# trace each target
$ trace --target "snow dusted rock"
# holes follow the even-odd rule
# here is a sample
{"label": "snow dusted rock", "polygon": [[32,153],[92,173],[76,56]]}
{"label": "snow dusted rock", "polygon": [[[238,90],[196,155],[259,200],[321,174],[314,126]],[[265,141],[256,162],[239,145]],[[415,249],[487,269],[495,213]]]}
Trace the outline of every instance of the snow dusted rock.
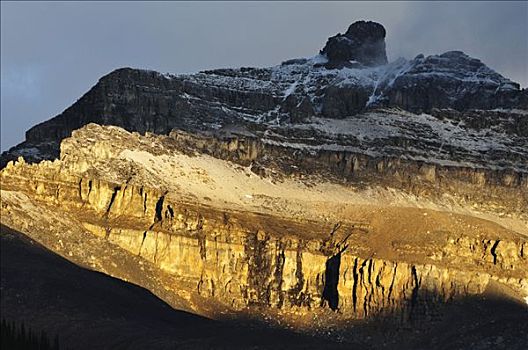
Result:
{"label": "snow dusted rock", "polygon": [[[60,141],[77,129],[91,122],[106,125],[116,125],[131,131],[167,134],[175,128],[190,131],[213,131],[229,125],[265,129],[272,127],[287,127],[293,123],[308,123],[312,118],[349,119],[354,116],[360,120],[368,117],[371,110],[382,108],[398,108],[417,114],[433,114],[433,110],[445,110],[447,114],[457,111],[462,114],[457,120],[464,119],[465,124],[478,125],[479,130],[493,125],[507,134],[513,130],[525,138],[528,101],[526,90],[520,90],[519,85],[495,72],[480,61],[457,51],[425,57],[420,55],[411,60],[401,58],[390,63],[386,62],[384,37],[386,32],[381,25],[371,22],[355,22],[346,33],[331,37],[321,53],[313,57],[289,60],[279,65],[267,68],[215,69],[194,74],[174,75],[129,68],[118,69],[101,78],[94,87],[61,114],[28,130],[25,142],[2,154],[0,167],[22,155],[29,161],[57,158]],[[500,118],[493,120],[492,114],[484,111],[500,110]],[[415,127],[411,124],[399,126],[404,130]],[[434,114],[441,118],[444,112]]]}
{"label": "snow dusted rock", "polygon": [[387,64],[387,58],[385,50],[385,40],[386,32],[384,27],[379,23],[368,21],[357,21],[349,26],[348,30],[343,34],[338,34],[329,38],[325,46],[320,53],[327,56],[329,60],[326,66],[329,68],[342,67],[346,66],[351,67],[360,65],[371,66],[377,66]]}
{"label": "snow dusted rock", "polygon": [[476,58],[472,58],[460,51],[452,51],[439,55],[434,55],[426,57],[419,55],[407,65],[404,71],[392,81],[388,85],[383,93],[387,104],[393,106],[399,106],[407,110],[416,112],[429,111],[433,108],[451,108],[459,110],[478,109],[491,109],[499,105],[506,105],[513,99],[519,95],[519,85],[505,78],[488,67]]}

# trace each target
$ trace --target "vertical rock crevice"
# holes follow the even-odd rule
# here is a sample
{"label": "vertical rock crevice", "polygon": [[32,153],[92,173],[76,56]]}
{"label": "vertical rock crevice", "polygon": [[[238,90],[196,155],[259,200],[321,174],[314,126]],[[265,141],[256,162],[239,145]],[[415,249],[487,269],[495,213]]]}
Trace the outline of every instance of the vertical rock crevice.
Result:
{"label": "vertical rock crevice", "polygon": [[305,279],[303,271],[303,264],[302,260],[303,256],[303,242],[299,241],[296,252],[295,261],[295,285],[288,290],[289,301],[291,305],[296,306],[305,306],[310,307],[310,300],[303,291],[305,284]]}
{"label": "vertical rock crevice", "polygon": [[490,250],[490,252],[493,258],[493,264],[496,265],[497,263],[497,251],[496,251],[498,246],[500,242],[500,240],[497,240],[493,245]]}
{"label": "vertical rock crevice", "polygon": [[412,289],[410,301],[409,319],[412,320],[416,314],[417,309],[419,305],[419,294],[421,283],[415,266],[411,266],[411,277]]}
{"label": "vertical rock crevice", "polygon": [[144,231],[142,236],[142,240],[140,246],[138,250],[138,256],[141,256],[141,251],[142,249],[147,236],[147,232],[149,231]]}
{"label": "vertical rock crevice", "polygon": [[334,311],[338,310],[339,304],[339,294],[338,290],[339,278],[339,274],[341,263],[341,252],[339,252],[327,260],[325,268],[324,281],[324,287],[322,295],[322,306],[327,305]]}
{"label": "vertical rock crevice", "polygon": [[143,196],[143,214],[144,216],[147,212],[147,203],[148,195],[146,191],[145,192],[142,186],[139,193]]}
{"label": "vertical rock crevice", "polygon": [[272,300],[277,307],[281,308],[284,303],[284,293],[282,293],[283,278],[284,266],[286,258],[285,253],[285,246],[282,241],[278,240],[276,244],[275,268],[272,289],[277,295],[274,299],[276,300]]}
{"label": "vertical rock crevice", "polygon": [[252,304],[269,306],[270,300],[270,280],[272,277],[272,261],[270,260],[269,247],[269,236],[257,231],[248,233],[244,247],[248,268],[248,303]]}
{"label": "vertical rock crevice", "polygon": [[112,207],[115,202],[115,201],[117,194],[121,189],[121,187],[119,186],[115,186],[112,194],[107,208],[105,214],[105,215],[107,218],[109,214]]}
{"label": "vertical rock crevice", "polygon": [[353,282],[352,291],[352,296],[353,310],[355,314],[357,311],[357,296],[359,279],[358,268],[358,262],[359,258],[356,257],[354,260],[354,263],[352,271]]}
{"label": "vertical rock crevice", "polygon": [[157,201],[155,207],[155,221],[161,221],[163,217],[162,218],[163,205],[165,197],[165,195],[162,195]]}

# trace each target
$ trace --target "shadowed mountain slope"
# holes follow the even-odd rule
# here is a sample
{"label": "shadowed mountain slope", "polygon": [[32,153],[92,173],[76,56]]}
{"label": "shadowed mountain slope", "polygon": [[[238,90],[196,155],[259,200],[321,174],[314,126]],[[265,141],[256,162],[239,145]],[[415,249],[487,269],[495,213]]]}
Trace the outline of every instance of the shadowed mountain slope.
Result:
{"label": "shadowed mountain slope", "polygon": [[210,349],[250,348],[258,344],[258,348],[279,348],[283,345],[289,348],[319,348],[323,345],[332,347],[337,345],[283,330],[260,327],[259,323],[245,322],[220,322],[182,311],[175,310],[148,291],[136,285],[73,264],[20,233],[1,225],[1,301],[2,318],[22,322],[34,329],[45,329],[47,333],[59,335],[62,346],[72,349]]}

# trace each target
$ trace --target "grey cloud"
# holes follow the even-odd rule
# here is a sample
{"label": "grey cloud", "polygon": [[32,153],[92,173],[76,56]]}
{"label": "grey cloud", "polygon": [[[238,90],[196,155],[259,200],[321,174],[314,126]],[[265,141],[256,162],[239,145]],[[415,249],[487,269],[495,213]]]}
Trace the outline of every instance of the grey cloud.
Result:
{"label": "grey cloud", "polygon": [[528,3],[524,2],[312,2],[169,2],[147,3],[142,2],[42,3],[1,2],[1,150],[5,149],[23,140],[26,129],[61,112],[95,84],[98,78],[116,68],[126,66],[154,69],[162,72],[185,73],[220,67],[255,66],[270,66],[289,58],[313,56],[324,46],[327,37],[346,30],[349,24],[360,19],[380,21],[387,29],[387,47],[390,60],[401,56],[410,58],[419,53],[432,54],[454,49],[460,49],[478,58],[499,72],[524,86],[528,86],[528,43],[526,37],[528,30]]}

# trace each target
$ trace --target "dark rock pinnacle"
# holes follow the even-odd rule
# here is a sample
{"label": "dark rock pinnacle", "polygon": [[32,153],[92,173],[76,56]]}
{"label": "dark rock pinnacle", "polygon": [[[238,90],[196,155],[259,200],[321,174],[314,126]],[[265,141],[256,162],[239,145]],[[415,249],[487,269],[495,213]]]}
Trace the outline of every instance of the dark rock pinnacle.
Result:
{"label": "dark rock pinnacle", "polygon": [[349,26],[348,30],[343,34],[338,34],[328,39],[326,45],[320,52],[326,55],[329,61],[326,67],[331,68],[349,66],[353,66],[359,64],[367,66],[377,66],[387,64],[387,58],[385,48],[385,39],[386,33],[385,29],[381,24],[370,21],[357,21]]}

